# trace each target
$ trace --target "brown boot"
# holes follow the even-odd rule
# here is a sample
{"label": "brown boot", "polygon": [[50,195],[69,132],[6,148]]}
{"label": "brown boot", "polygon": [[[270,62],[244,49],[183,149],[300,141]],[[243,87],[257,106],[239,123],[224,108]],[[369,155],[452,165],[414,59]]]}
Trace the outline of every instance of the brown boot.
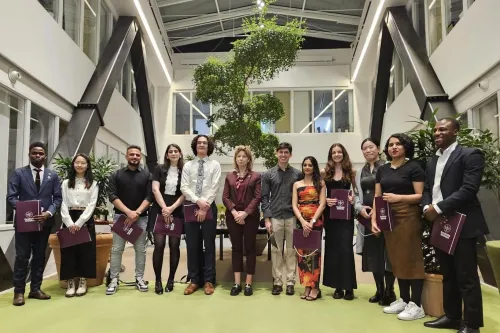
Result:
{"label": "brown boot", "polygon": [[187,287],[184,292],[184,295],[190,295],[194,293],[198,288],[198,285],[194,284],[195,283],[190,283]]}
{"label": "brown boot", "polygon": [[214,287],[211,282],[206,282],[204,286],[204,293],[207,295],[212,295],[214,292]]}
{"label": "brown boot", "polygon": [[14,296],[13,301],[13,305],[16,306],[21,306],[25,304],[24,294],[20,293],[15,293]]}

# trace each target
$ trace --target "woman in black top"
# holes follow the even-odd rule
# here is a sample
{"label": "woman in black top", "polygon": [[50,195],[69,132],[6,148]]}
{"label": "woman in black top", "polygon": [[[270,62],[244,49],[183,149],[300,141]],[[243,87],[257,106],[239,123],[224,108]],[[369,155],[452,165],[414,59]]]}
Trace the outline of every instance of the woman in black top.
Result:
{"label": "woman in black top", "polygon": [[[354,256],[353,247],[354,225],[353,208],[350,220],[330,219],[330,208],[337,205],[337,199],[329,197],[332,189],[340,189],[351,190],[354,183],[355,174],[348,154],[343,145],[339,143],[335,143],[329,149],[326,168],[322,170],[322,174],[327,190],[327,206],[324,212],[325,245],[324,262],[323,285],[336,289],[332,297],[336,299],[354,300],[354,295],[353,290],[357,288]],[[353,203],[354,196],[349,196],[349,201]]]}
{"label": "woman in black top", "polygon": [[[356,244],[361,246],[362,250],[362,268],[363,272],[372,272],[376,285],[377,291],[375,295],[369,299],[369,303],[378,303],[381,305],[390,305],[396,298],[394,291],[394,284],[395,278],[393,274],[390,270],[386,270],[387,266],[385,244],[383,234],[373,234],[370,229],[367,230],[360,224]],[[361,147],[366,163],[361,169],[357,171],[356,180],[357,191],[358,195],[356,199],[355,209],[357,214],[361,217],[369,220],[371,218],[373,201],[375,193],[376,175],[378,169],[386,163],[379,158],[379,142],[371,138],[368,138],[362,141]]]}
{"label": "woman in black top", "polygon": [[[173,216],[183,219],[183,211],[182,206],[184,198],[180,190],[181,176],[184,163],[181,150],[179,146],[175,144],[170,144],[167,148],[164,157],[164,164],[157,166],[153,174],[152,188],[155,200],[151,209],[148,230],[153,232],[157,214],[163,214],[165,221]],[[166,235],[154,233],[154,239],[153,266],[156,278],[155,289],[155,293],[159,295],[163,293],[161,273],[166,239]],[[173,290],[174,286],[174,279],[180,257],[180,238],[169,236],[168,242],[169,246],[170,270],[165,292],[169,292]]]}
{"label": "woman in black top", "polygon": [[[406,134],[394,134],[386,141],[385,152],[390,163],[382,166],[377,170],[375,193],[375,197],[381,197],[390,204],[390,208],[393,214],[396,224],[392,231],[384,231],[384,236],[393,273],[397,277],[401,298],[384,309],[384,313],[393,314],[398,314],[398,318],[402,320],[413,320],[423,318],[425,314],[421,306],[421,296],[423,288],[423,280],[425,275],[423,257],[421,245],[421,212],[419,204],[421,200],[425,177],[424,171],[418,163],[412,160],[414,152],[414,143]],[[376,233],[380,232],[376,220],[376,214],[372,214],[372,230]]]}

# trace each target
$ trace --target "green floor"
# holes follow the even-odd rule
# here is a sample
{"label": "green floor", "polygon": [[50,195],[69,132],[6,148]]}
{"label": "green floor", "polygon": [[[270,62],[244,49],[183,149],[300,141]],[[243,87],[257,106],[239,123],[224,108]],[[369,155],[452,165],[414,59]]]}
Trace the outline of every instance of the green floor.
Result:
{"label": "green floor", "polygon": [[[331,297],[332,289],[323,288],[323,298],[314,302],[303,301],[297,296],[272,296],[266,286],[256,284],[254,297],[243,296],[233,297],[229,296],[230,285],[218,286],[213,296],[206,296],[199,291],[189,297],[182,294],[184,285],[177,285],[173,293],[158,296],[151,290],[147,293],[140,293],[132,287],[122,287],[115,296],[105,296],[103,286],[91,289],[85,297],[69,299],[64,297],[64,290],[59,288],[55,281],[45,281],[43,289],[53,297],[48,301],[28,300],[24,307],[11,306],[12,294],[8,293],[0,296],[0,333],[84,332],[88,333],[137,332],[142,333],[170,332],[174,333],[191,332],[213,333],[234,332],[242,333],[249,332],[281,332],[347,333],[370,332],[397,333],[433,332],[422,325],[428,318],[412,322],[400,322],[396,316],[383,314],[380,306],[367,303],[367,299],[373,294],[374,289],[373,285],[361,285],[356,292],[357,299],[353,301],[335,300]],[[480,332],[487,333],[500,333],[500,296],[496,290],[488,287],[483,287],[483,293],[485,316],[485,327]]]}

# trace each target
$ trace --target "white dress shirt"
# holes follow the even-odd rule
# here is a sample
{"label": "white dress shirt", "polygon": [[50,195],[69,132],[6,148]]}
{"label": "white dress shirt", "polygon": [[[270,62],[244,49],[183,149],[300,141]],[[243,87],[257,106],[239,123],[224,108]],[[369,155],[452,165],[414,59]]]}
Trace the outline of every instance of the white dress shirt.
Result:
{"label": "white dress shirt", "polygon": [[[443,196],[440,187],[442,175],[446,164],[451,154],[456,148],[459,143],[455,142],[442,152],[440,148],[436,153],[436,155],[439,156],[437,161],[433,187],[432,192],[432,203],[435,209],[438,214],[442,214],[441,209],[436,205],[443,200]],[[427,210],[428,206],[424,207],[424,211]]]}
{"label": "white dress shirt", "polygon": [[219,162],[208,157],[203,158],[205,162],[203,165],[204,173],[202,191],[200,197],[196,196],[196,188],[198,171],[199,165],[198,161],[200,160],[197,156],[194,159],[186,163],[183,168],[181,182],[181,190],[187,200],[195,203],[200,199],[207,201],[211,205],[214,201],[219,188],[219,184],[221,175],[221,168]]}
{"label": "white dress shirt", "polygon": [[[63,180],[62,189],[62,196],[63,198],[61,206],[61,215],[63,223],[68,227],[75,225],[81,226],[91,218],[97,203],[99,189],[95,179],[89,189],[85,188],[85,181],[81,178],[75,178],[75,188],[68,188],[69,179]],[[73,207],[85,207],[85,209],[77,221],[73,221],[68,211]]]}
{"label": "white dress shirt", "polygon": [[[35,169],[38,169],[30,163],[30,167],[32,172],[33,178],[33,179],[36,183],[36,177],[37,171],[36,173]],[[42,184],[44,175],[44,166],[42,165],[39,169],[41,170],[39,174],[40,174],[40,185]]]}
{"label": "white dress shirt", "polygon": [[165,189],[164,194],[169,195],[175,195],[176,193],[179,175],[177,167],[170,166],[169,170],[168,170],[166,179],[165,184]]}

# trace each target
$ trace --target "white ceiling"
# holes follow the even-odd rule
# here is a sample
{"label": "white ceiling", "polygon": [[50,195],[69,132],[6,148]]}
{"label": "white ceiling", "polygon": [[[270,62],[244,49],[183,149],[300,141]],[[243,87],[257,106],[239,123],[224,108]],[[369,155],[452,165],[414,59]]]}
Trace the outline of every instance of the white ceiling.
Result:
{"label": "white ceiling", "polygon": [[[160,15],[171,46],[175,48],[182,46],[221,38],[241,36],[243,32],[241,27],[242,18],[254,15],[255,3],[251,0],[155,0]],[[294,18],[305,19],[307,31],[306,37],[313,37],[328,40],[351,42],[355,40],[366,0],[278,0],[269,6],[268,13],[277,16],[277,24],[283,24]]]}

